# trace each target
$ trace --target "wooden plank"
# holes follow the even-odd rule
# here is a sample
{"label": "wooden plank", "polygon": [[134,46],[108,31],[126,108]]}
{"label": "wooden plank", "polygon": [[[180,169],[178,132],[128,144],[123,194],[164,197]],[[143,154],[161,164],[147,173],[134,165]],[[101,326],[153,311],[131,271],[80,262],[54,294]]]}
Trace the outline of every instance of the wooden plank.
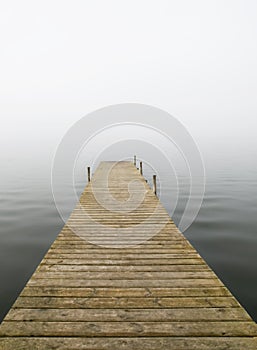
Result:
{"label": "wooden plank", "polygon": [[[190,248],[191,251],[193,249],[184,242],[177,243],[175,240],[176,243],[165,243],[145,244],[141,244],[132,248],[132,249],[136,249],[137,252],[147,249],[147,250],[151,249],[181,249]],[[89,250],[89,249],[94,251],[97,250],[101,250],[102,248],[97,245],[78,243],[80,244],[74,244],[73,242],[69,241],[68,242],[64,244],[59,242],[56,242],[52,244],[51,250],[55,249],[59,250],[63,249],[67,249],[74,250],[72,249],[85,250]],[[117,252],[118,251],[122,252],[122,248],[116,248],[114,244],[113,245],[114,247],[110,248],[106,248],[109,252],[114,251],[115,248]]]}
{"label": "wooden plank", "polygon": [[105,287],[101,288],[75,287],[69,287],[35,286],[37,287],[26,286],[22,292],[20,296],[35,297],[41,296],[62,297],[109,297],[150,297],[148,296],[157,297],[194,297],[231,296],[231,295],[225,287],[215,287],[189,288],[191,287],[183,288],[177,288],[173,287],[163,288],[132,288],[115,288],[111,287],[107,288]]}
{"label": "wooden plank", "polygon": [[236,319],[239,321],[249,321],[251,320],[248,314],[241,308],[204,308],[200,310],[196,308],[159,309],[87,309],[60,309],[12,309],[6,318],[6,321],[28,321],[53,322],[70,321],[75,322],[80,321],[95,322],[100,320],[104,322],[121,322],[128,321],[161,322],[184,321],[233,321]]}
{"label": "wooden plank", "polygon": [[[55,264],[43,264],[38,268],[38,272],[43,273],[52,271],[57,272],[91,272],[95,271],[98,272],[132,272],[147,272],[151,271],[156,272],[171,272],[204,271],[211,271],[210,268],[203,264],[199,264],[195,265],[191,264],[183,265],[179,264],[173,265],[129,265],[85,265]],[[38,277],[38,273],[36,276]]]}
{"label": "wooden plank", "polygon": [[[156,237],[151,238],[151,240],[147,240],[143,242],[140,243],[140,247],[142,245],[159,244],[164,245],[168,244],[172,245],[175,244],[186,243],[185,239],[181,237],[176,237],[172,236],[169,231],[169,233],[162,235],[161,234]],[[91,245],[89,246],[94,247],[94,244],[88,242],[84,239],[77,236],[73,236],[69,235],[61,236],[62,235],[58,236],[58,240],[53,243],[56,244],[67,244],[71,243],[78,244]],[[118,235],[108,233],[108,234],[104,233],[102,234],[96,233],[98,234],[94,234],[94,239],[105,239],[106,241],[111,240],[114,238],[121,237],[117,234]],[[131,233],[126,236],[124,234],[124,237],[141,241],[142,237],[146,234],[138,234]]]}
{"label": "wooden plank", "polygon": [[46,350],[52,349],[59,350],[136,350],[158,350],[162,349],[201,350],[208,350],[212,349],[219,350],[234,350],[238,349],[256,350],[256,342],[253,338],[245,337],[211,337],[206,337],[133,337],[109,337],[108,340],[104,337],[26,337],[0,338],[0,346],[1,350],[37,350],[35,349]]}
{"label": "wooden plank", "polygon": [[77,287],[116,287],[120,288],[139,287],[168,287],[172,288],[177,287],[196,287],[200,288],[207,287],[215,287],[222,286],[221,282],[215,278],[211,279],[193,279],[155,280],[148,279],[128,280],[123,279],[117,280],[103,280],[99,279],[93,280],[89,280],[55,279],[35,279],[34,277],[29,280],[27,286],[36,286]]}
{"label": "wooden plank", "polygon": [[69,336],[96,337],[94,336],[111,337],[115,336],[122,337],[132,337],[141,336],[146,337],[189,336],[193,337],[196,336],[202,337],[207,336],[229,336],[233,337],[240,336],[252,336],[256,335],[257,325],[252,322],[244,321],[231,322],[231,321],[214,322],[209,320],[208,322],[195,321],[187,322],[188,321],[178,322],[173,321],[167,322],[125,322],[104,322],[100,321],[94,322],[82,322],[78,321],[72,322],[40,322],[36,321],[32,322],[20,321],[4,321],[0,329],[0,335],[11,336],[52,336],[57,337]]}
{"label": "wooden plank", "polygon": [[157,259],[140,259],[140,256],[136,259],[130,260],[132,259],[117,259],[119,260],[105,259],[106,258],[100,259],[78,258],[74,259],[58,259],[55,257],[51,258],[45,257],[40,265],[40,266],[47,265],[53,265],[58,264],[59,266],[64,265],[86,265],[109,266],[114,266],[112,265],[119,266],[162,266],[181,265],[181,264],[186,265],[202,265],[203,261],[198,257],[191,258],[187,256],[182,257],[184,258]]}
{"label": "wooden plank", "polygon": [[[158,249],[154,248],[149,249],[143,248],[145,249],[133,248],[136,250],[132,253],[132,249],[125,249],[125,247],[123,253],[121,250],[122,248],[117,249],[119,248],[110,249],[112,248],[106,248],[108,249],[105,254],[109,255],[114,254],[117,256],[117,254],[120,254],[120,258],[122,256],[126,256],[126,254],[143,254],[145,255],[149,254],[153,255],[158,254],[187,254],[194,253],[194,249],[185,249],[181,248],[182,249],[176,248],[171,249],[161,248]],[[56,255],[61,254],[74,254],[89,255],[93,254],[95,255],[99,254],[103,254],[102,249],[103,248],[95,249],[75,249],[69,248],[63,249],[53,248],[48,252],[48,256],[52,255],[52,254]]]}
{"label": "wooden plank", "polygon": [[199,308],[224,307],[237,307],[239,306],[236,300],[232,297],[193,297],[195,298],[187,297],[158,297],[160,298],[146,297],[142,298],[134,297],[125,298],[109,297],[102,298],[92,297],[71,298],[67,297],[26,297],[20,296],[14,304],[14,308],[68,308],[135,308],[143,309],[146,308],[191,308],[195,307]]}
{"label": "wooden plank", "polygon": [[[154,236],[149,239],[145,232],[137,233],[136,235],[132,229],[130,233],[129,231],[127,234],[123,233],[123,237],[131,240],[140,241],[140,245],[143,244],[164,243],[162,244],[170,243],[170,244],[178,242],[184,242],[183,238],[178,236],[173,235],[171,231],[168,231],[167,234],[158,234],[158,236]],[[98,229],[97,234],[94,228],[90,231],[86,226],[85,232],[82,231],[80,237],[73,235],[68,234],[64,236],[60,235],[60,239],[58,236],[58,242],[70,241],[74,241],[82,243],[88,243],[87,238],[93,235],[94,238],[97,242],[97,239],[102,240],[107,240],[105,241],[112,240],[112,242],[114,238],[121,237],[117,234],[115,229],[112,234],[108,229],[108,234],[103,228],[102,232]],[[142,237],[146,239],[142,242]]]}
{"label": "wooden plank", "polygon": [[[126,278],[130,280],[147,279],[153,279],[158,281],[159,279],[163,280],[168,279],[188,279],[192,278],[211,279],[215,278],[215,274],[211,271],[167,271],[162,271],[158,272],[154,271],[137,271],[133,272],[129,271],[126,271]],[[85,279],[103,279],[122,280],[124,277],[124,272],[120,272],[94,271],[90,272],[78,271],[60,271],[62,272],[54,271],[38,271],[33,278],[36,279],[40,278],[47,279],[74,279],[78,280]]]}
{"label": "wooden plank", "polygon": [[188,258],[198,258],[199,256],[197,253],[193,252],[170,253],[142,254],[136,254],[138,253],[130,254],[114,253],[110,254],[106,253],[99,254],[89,253],[83,254],[85,253],[59,253],[49,252],[47,256],[47,258],[63,259],[78,259],[82,258],[83,259],[87,258],[94,259],[103,259],[118,260],[129,259],[133,260],[138,258],[143,259],[165,259],[180,258],[185,258],[185,254]]}

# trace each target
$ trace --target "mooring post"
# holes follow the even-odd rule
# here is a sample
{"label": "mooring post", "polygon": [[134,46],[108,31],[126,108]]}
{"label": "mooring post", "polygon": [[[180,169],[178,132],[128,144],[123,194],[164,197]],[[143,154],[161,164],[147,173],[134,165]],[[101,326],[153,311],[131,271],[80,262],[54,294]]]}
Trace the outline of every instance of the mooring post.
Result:
{"label": "mooring post", "polygon": [[90,167],[87,167],[88,173],[88,181],[89,183],[91,179],[90,178]]}
{"label": "mooring post", "polygon": [[136,166],[136,155],[134,155],[134,166]]}
{"label": "mooring post", "polygon": [[140,174],[143,175],[143,164],[141,160],[140,163]]}
{"label": "mooring post", "polygon": [[156,196],[157,194],[157,190],[156,179],[156,175],[153,175],[153,191]]}

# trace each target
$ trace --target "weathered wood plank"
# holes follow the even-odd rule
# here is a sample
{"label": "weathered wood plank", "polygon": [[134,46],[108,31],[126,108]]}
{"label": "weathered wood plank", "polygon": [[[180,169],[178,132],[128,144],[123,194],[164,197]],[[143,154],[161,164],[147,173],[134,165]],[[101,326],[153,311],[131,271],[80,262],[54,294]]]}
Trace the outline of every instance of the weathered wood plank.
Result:
{"label": "weathered wood plank", "polygon": [[116,260],[114,259],[120,260],[129,259],[133,260],[138,258],[143,259],[164,259],[185,258],[185,254],[188,258],[198,258],[199,256],[198,254],[194,252],[178,253],[170,253],[142,254],[136,254],[138,253],[130,254],[115,253],[111,254],[105,253],[99,254],[89,253],[83,254],[85,253],[68,253],[70,254],[64,253],[58,253],[50,252],[47,254],[47,258],[64,259],[78,259],[82,258],[83,259],[87,258],[94,259],[105,259]]}
{"label": "weathered wood plank", "polygon": [[73,272],[71,271],[78,272],[94,272],[92,271],[101,272],[103,271],[108,272],[145,272],[149,271],[158,272],[183,272],[192,271],[190,272],[197,271],[211,271],[210,268],[203,264],[199,264],[195,265],[191,264],[183,265],[176,264],[176,265],[126,265],[73,265],[66,264],[68,265],[62,264],[42,264],[37,271],[43,273],[52,271],[57,272]]}
{"label": "weathered wood plank", "polygon": [[[163,231],[162,229],[159,234],[147,239],[141,244],[150,244],[159,242],[164,243],[168,241],[172,244],[178,242],[187,242],[185,238],[177,233],[175,235],[172,230],[168,230]],[[94,233],[94,238],[104,239],[109,240],[113,240],[113,239],[121,236],[114,229],[113,232],[106,232],[104,229],[100,230],[91,230],[87,229],[87,232]],[[62,243],[68,241],[78,242],[82,243],[87,244],[88,242],[79,236],[74,233],[70,233],[70,230],[65,233],[60,233],[58,236],[58,242]],[[145,232],[136,232],[132,231],[127,233],[123,233],[125,239],[129,239],[133,239],[132,238],[140,240],[145,236]]]}
{"label": "weathered wood plank", "polygon": [[121,288],[136,287],[168,287],[172,288],[177,287],[196,287],[200,288],[207,287],[215,287],[222,286],[222,284],[219,280],[215,278],[211,279],[192,279],[156,280],[147,279],[129,280],[122,279],[118,280],[105,280],[101,279],[93,280],[89,280],[55,279],[35,279],[34,277],[29,280],[27,286],[41,286],[80,287],[117,287]]}
{"label": "weathered wood plank", "polygon": [[[193,253],[194,255],[194,251],[195,250],[191,249],[176,248],[178,247],[170,249],[162,248],[157,249],[155,248],[149,249],[143,248],[145,249],[133,248],[135,249],[133,253],[131,248],[129,249],[125,249],[125,247],[123,253],[121,249],[117,250],[117,248],[112,249],[108,248],[105,253],[107,255],[115,254],[116,255],[120,254],[120,256],[125,256],[131,254],[142,254],[146,255],[149,254],[153,255],[158,254],[188,254]],[[80,248],[82,249],[63,248],[61,249],[57,248],[53,248],[48,252],[48,256],[52,255],[52,254],[56,255],[61,254],[80,254],[84,256],[87,255],[91,256],[91,254],[97,255],[98,254],[103,254],[102,249],[86,249]]]}
{"label": "weathered wood plank", "polygon": [[256,350],[256,342],[253,338],[245,337],[211,337],[156,337],[152,338],[146,337],[134,338],[129,337],[125,338],[109,337],[108,340],[104,337],[41,337],[26,337],[0,338],[0,342],[1,350],[47,350],[51,349],[60,350],[134,350],[158,350],[162,349],[201,350],[208,350],[212,349],[219,350],[234,350],[238,349]]}
{"label": "weathered wood plank", "polygon": [[36,321],[32,322],[20,321],[21,322],[13,321],[4,321],[0,329],[0,335],[13,336],[53,336],[57,337],[70,336],[92,337],[96,336],[111,337],[115,336],[122,337],[134,337],[139,336],[148,337],[187,336],[192,337],[197,336],[201,337],[208,336],[229,336],[233,337],[240,336],[254,336],[256,333],[257,325],[252,322],[245,321],[229,322],[231,321],[215,322],[211,321],[205,322],[197,321],[185,322],[177,322],[173,321],[167,322],[125,322],[104,322],[100,321],[94,322],[82,322],[78,321],[74,322],[40,322]]}
{"label": "weathered wood plank", "polygon": [[[170,249],[168,250],[177,249],[182,249],[189,248],[189,250],[192,250],[193,248],[186,245],[186,243],[182,242],[178,243],[177,242],[173,244],[167,243],[145,244],[141,244],[137,246],[135,246],[129,251],[136,249],[136,252],[140,252],[145,249],[149,250],[162,249]],[[85,250],[91,250],[95,251],[98,250],[102,250],[101,246],[83,243],[75,244],[70,241],[64,244],[57,241],[57,242],[53,243],[51,250],[56,250],[67,249],[74,250],[72,249]],[[109,252],[115,251],[114,250],[117,252],[123,252],[121,251],[125,248],[119,248],[118,246],[116,249],[114,243],[113,246],[115,247],[105,249]]]}
{"label": "weathered wood plank", "polygon": [[195,307],[200,308],[208,308],[213,307],[217,308],[226,307],[239,307],[237,301],[232,297],[193,297],[195,298],[187,297],[146,297],[142,298],[134,297],[125,298],[109,297],[102,298],[92,297],[71,298],[67,297],[26,297],[20,296],[14,304],[14,308],[68,308],[138,308],[142,309],[147,308],[191,308]]}
{"label": "weathered wood plank", "polygon": [[150,297],[148,296],[157,297],[196,297],[231,296],[228,290],[224,287],[215,287],[189,288],[191,287],[183,288],[177,288],[173,287],[163,288],[132,288],[115,288],[111,287],[107,288],[98,288],[76,287],[59,287],[35,286],[37,287],[26,286],[24,290],[22,291],[21,296],[25,296],[29,297],[34,296],[69,297],[116,297]]}
{"label": "weathered wood plank", "polygon": [[241,308],[204,308],[200,309],[196,308],[158,309],[60,309],[12,309],[6,318],[6,321],[39,321],[43,322],[64,321],[71,321],[75,322],[80,321],[95,321],[112,322],[135,321],[161,322],[184,321],[234,321],[235,319],[239,321],[249,321],[251,320],[248,314]]}
{"label": "weathered wood plank", "polygon": [[130,260],[132,259],[122,259],[118,260],[106,259],[87,259],[83,258],[71,259],[58,259],[55,257],[51,258],[45,257],[42,261],[41,266],[46,265],[52,265],[56,264],[61,265],[86,265],[113,266],[111,265],[120,266],[161,266],[182,265],[180,264],[187,265],[203,265],[203,260],[197,257],[195,258],[191,258],[186,256],[182,258],[158,259],[139,259],[141,258]]}
{"label": "weathered wood plank", "polygon": [[[215,278],[215,274],[211,271],[167,271],[161,272],[151,271],[137,271],[133,272],[129,271],[126,271],[126,278],[130,280],[145,279],[153,279],[158,281],[159,279],[163,280],[168,279],[195,279],[199,278],[204,279],[211,279]],[[37,271],[37,273],[33,275],[33,279],[43,278],[44,279],[53,279],[51,278],[60,279],[74,279],[78,280],[85,279],[101,279],[122,280],[124,276],[124,272],[92,271],[93,272],[75,271],[60,271],[62,272],[54,271],[55,272],[49,271]]]}

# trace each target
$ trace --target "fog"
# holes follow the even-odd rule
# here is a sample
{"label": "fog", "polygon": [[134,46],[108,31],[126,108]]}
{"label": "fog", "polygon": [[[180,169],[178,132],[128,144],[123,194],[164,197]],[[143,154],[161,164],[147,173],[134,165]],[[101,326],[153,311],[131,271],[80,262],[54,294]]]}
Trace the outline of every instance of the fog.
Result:
{"label": "fog", "polygon": [[[13,168],[20,172],[49,171],[54,153],[62,138],[72,125],[88,113],[105,106],[123,103],[140,103],[157,107],[171,114],[181,122],[193,137],[201,152],[207,169],[223,168],[244,169],[253,167],[257,146],[256,136],[257,114],[256,94],[257,90],[257,23],[256,19],[257,5],[256,0],[176,1],[42,1],[10,1],[1,2],[0,23],[1,48],[0,63],[0,112],[1,118],[0,141],[2,164],[2,172],[12,177]],[[112,139],[116,137],[115,130]]]}

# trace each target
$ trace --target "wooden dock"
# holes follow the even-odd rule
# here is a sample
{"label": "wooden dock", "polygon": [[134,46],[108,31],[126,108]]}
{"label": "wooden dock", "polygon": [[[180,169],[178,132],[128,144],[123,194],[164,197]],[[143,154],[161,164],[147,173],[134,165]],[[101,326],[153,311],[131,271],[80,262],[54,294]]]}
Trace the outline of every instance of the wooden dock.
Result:
{"label": "wooden dock", "polygon": [[[138,170],[129,162],[102,162],[82,194],[80,200],[66,224],[0,326],[0,350],[34,350],[38,349],[95,350],[194,350],[257,349],[257,325],[250,317],[180,232],[168,215]],[[134,180],[134,185],[128,190],[128,184]]]}

